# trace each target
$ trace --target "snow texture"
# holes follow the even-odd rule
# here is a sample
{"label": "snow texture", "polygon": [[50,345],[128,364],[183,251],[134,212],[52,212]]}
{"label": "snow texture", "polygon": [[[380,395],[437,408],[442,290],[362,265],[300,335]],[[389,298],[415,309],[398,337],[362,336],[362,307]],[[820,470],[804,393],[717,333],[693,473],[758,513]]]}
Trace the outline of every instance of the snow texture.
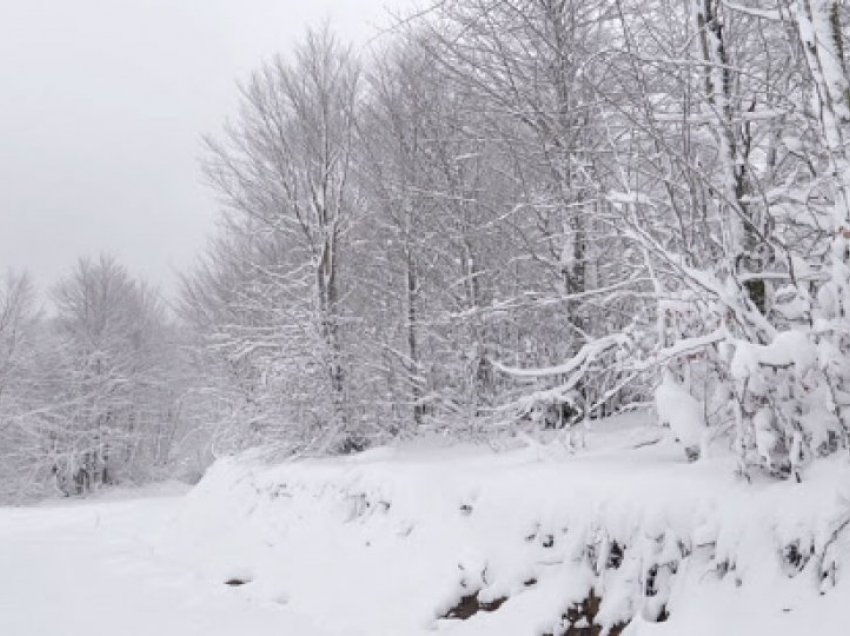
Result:
{"label": "snow texture", "polygon": [[[688,464],[679,446],[637,415],[606,421],[588,435],[588,451],[568,457],[542,445],[497,453],[474,447],[383,448],[346,459],[298,461],[270,468],[246,458],[219,461],[190,496],[167,541],[172,557],[212,585],[232,577],[251,579],[240,591],[259,602],[283,602],[300,615],[310,616],[328,633],[372,636],[429,633],[534,636],[565,633],[564,615],[593,591],[603,600],[594,623],[606,628],[629,622],[626,635],[653,634],[844,634],[849,579],[841,575],[850,544],[838,530],[847,517],[850,465],[835,459],[811,467],[803,483],[744,483],[734,477],[734,458],[714,452],[711,459]],[[464,620],[441,618],[464,597],[477,593],[480,603],[498,605]]]}
{"label": "snow texture", "polygon": [[[844,635],[848,616],[850,537],[847,532],[850,465],[836,457],[810,466],[802,484],[766,480],[748,485],[733,477],[734,458],[718,453],[689,464],[676,441],[640,414],[600,422],[587,436],[587,450],[574,454],[556,452],[556,445],[527,446],[494,452],[488,448],[419,442],[415,447],[378,449],[347,458],[293,461],[272,467],[250,455],[220,460],[187,496],[171,493],[0,511],[0,633],[18,636],[201,635],[391,636],[425,634],[532,636],[567,633],[569,625],[589,627],[586,616],[563,618],[593,594],[602,600],[592,624],[606,628],[628,624],[622,635]],[[465,620],[444,616],[457,615],[463,598],[472,614]]]}

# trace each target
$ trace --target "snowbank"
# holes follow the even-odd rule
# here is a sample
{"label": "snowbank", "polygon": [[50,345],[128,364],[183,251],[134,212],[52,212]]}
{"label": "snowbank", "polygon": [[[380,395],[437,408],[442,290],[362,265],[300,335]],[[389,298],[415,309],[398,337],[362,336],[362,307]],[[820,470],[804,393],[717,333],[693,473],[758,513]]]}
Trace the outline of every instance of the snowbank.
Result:
{"label": "snowbank", "polygon": [[628,635],[845,634],[850,590],[850,532],[837,532],[850,511],[850,467],[846,460],[818,463],[801,483],[740,483],[734,476],[733,459],[721,457],[688,464],[680,447],[639,421],[608,421],[588,437],[589,450],[574,456],[556,456],[545,446],[497,453],[476,447],[380,449],[344,459],[296,461],[273,467],[246,458],[220,460],[192,492],[162,547],[166,553],[213,585],[232,584],[232,591],[261,603],[282,604],[314,620],[328,633],[392,636],[438,633],[469,635],[599,634],[593,625]]}

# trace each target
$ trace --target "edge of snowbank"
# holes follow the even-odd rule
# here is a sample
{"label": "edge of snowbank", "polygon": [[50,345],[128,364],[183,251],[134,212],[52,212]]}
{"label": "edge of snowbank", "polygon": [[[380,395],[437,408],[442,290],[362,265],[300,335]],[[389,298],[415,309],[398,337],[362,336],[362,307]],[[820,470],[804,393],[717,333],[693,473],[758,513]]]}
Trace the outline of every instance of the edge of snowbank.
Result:
{"label": "edge of snowbank", "polygon": [[[636,449],[629,445],[555,459],[535,448],[496,453],[468,446],[433,449],[379,449],[350,458],[294,461],[271,467],[246,456],[219,460],[187,498],[185,507],[164,544],[171,555],[215,585],[233,579],[251,583],[238,589],[261,602],[286,603],[304,614],[320,618],[327,630],[373,636],[440,632],[464,634],[562,634],[573,621],[589,619],[606,629],[631,621],[627,634],[796,634],[818,625],[819,634],[840,633],[850,581],[843,571],[850,555],[848,533],[834,534],[850,511],[850,464],[837,458],[812,467],[804,483],[739,483],[726,458],[686,464],[678,448],[665,441]],[[472,595],[482,604],[507,599],[494,611],[479,611],[466,621],[440,619],[463,597]],[[601,600],[597,613],[567,620],[568,610],[588,599],[591,588]]]}

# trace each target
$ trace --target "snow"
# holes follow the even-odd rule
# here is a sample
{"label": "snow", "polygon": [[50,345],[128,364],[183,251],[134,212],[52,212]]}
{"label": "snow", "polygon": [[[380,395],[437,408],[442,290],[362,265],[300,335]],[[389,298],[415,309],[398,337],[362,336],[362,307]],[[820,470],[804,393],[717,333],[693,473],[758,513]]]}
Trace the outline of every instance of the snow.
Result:
{"label": "snow", "polygon": [[[603,601],[594,623],[607,626],[631,620],[625,636],[844,634],[848,617],[850,535],[839,532],[850,510],[850,464],[834,457],[805,468],[802,484],[757,478],[750,484],[735,477],[736,458],[719,450],[689,464],[678,444],[645,413],[596,422],[586,437],[587,449],[577,453],[555,452],[555,446],[506,440],[498,453],[486,446],[449,444],[439,439],[333,459],[306,459],[273,465],[251,454],[219,460],[192,491],[0,511],[0,634],[82,636],[105,634],[192,635],[262,634],[391,636],[424,634],[532,636],[564,632],[563,613],[593,590]],[[441,618],[463,597],[477,593],[479,602],[493,604],[465,620]],[[236,578],[245,585],[225,585]]]}
{"label": "snow", "polygon": [[279,636],[282,632],[302,636],[328,636],[310,621],[274,603],[264,604],[219,585],[212,585],[159,557],[155,541],[183,503],[174,488],[145,497],[124,490],[122,499],[113,498],[77,504],[55,503],[42,507],[0,510],[0,634],[7,636],[233,636],[240,634]]}
{"label": "snow", "polygon": [[773,425],[773,415],[770,409],[766,408],[760,408],[753,417],[753,425],[755,433],[755,439],[757,452],[765,461],[768,466],[772,466],[772,453],[778,441],[778,435]]}
{"label": "snow", "polygon": [[[834,460],[810,469],[803,483],[744,483],[734,476],[735,459],[715,451],[710,458],[689,465],[679,447],[644,416],[606,421],[588,434],[588,451],[568,456],[531,446],[498,453],[474,446],[383,449],[347,459],[298,461],[270,467],[258,461],[229,459],[219,462],[191,495],[168,540],[174,558],[206,580],[219,581],[239,571],[253,579],[244,592],[259,600],[282,597],[297,613],[318,618],[319,626],[331,633],[376,636],[431,634],[535,636],[558,629],[561,615],[593,587],[604,600],[597,620],[606,626],[634,618],[627,634],[798,634],[802,624],[818,634],[840,634],[847,613],[841,600],[850,586],[842,577],[821,597],[817,570],[834,556],[810,557],[801,572],[782,562],[782,551],[794,542],[825,555],[831,530],[847,509],[850,466]],[[508,598],[496,611],[478,613],[465,621],[440,619],[461,597],[478,591],[481,602]],[[605,568],[615,542],[625,548],[618,568]],[[651,566],[657,566],[653,597],[643,594]],[[671,615],[665,623],[654,623],[663,606]],[[850,546],[843,546],[834,557],[842,563]]]}
{"label": "snow", "polygon": [[769,345],[760,345],[743,341],[738,341],[734,357],[730,366],[730,372],[734,378],[742,380],[759,373],[762,365],[774,367],[787,367],[794,366],[798,374],[802,375],[807,369],[815,365],[818,359],[817,349],[807,334],[801,331],[789,330],[778,334]]}
{"label": "snow", "polygon": [[704,418],[704,407],[702,403],[691,395],[689,391],[673,377],[669,371],[665,371],[663,378],[655,393],[656,408],[660,423],[670,426],[676,438],[687,448],[701,445],[706,429]]}

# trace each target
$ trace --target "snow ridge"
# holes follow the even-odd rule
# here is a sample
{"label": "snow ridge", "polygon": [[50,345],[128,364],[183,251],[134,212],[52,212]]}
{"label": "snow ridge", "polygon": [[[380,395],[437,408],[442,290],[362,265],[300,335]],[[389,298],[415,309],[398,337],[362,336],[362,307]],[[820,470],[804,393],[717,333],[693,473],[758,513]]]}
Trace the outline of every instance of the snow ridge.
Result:
{"label": "snow ridge", "polygon": [[[191,495],[166,544],[172,555],[217,585],[238,575],[251,581],[239,589],[260,601],[282,603],[315,620],[327,632],[374,636],[424,633],[532,635],[555,634],[839,634],[846,614],[841,601],[850,589],[843,567],[849,554],[847,488],[850,466],[836,459],[814,465],[802,484],[783,482],[744,483],[733,476],[734,459],[723,456],[688,464],[672,440],[654,442],[652,429],[608,423],[591,435],[590,450],[564,459],[531,447],[498,453],[476,447],[381,449],[344,459],[306,460],[271,466],[245,457],[220,460]],[[466,602],[467,619],[447,618],[461,602]]]}

